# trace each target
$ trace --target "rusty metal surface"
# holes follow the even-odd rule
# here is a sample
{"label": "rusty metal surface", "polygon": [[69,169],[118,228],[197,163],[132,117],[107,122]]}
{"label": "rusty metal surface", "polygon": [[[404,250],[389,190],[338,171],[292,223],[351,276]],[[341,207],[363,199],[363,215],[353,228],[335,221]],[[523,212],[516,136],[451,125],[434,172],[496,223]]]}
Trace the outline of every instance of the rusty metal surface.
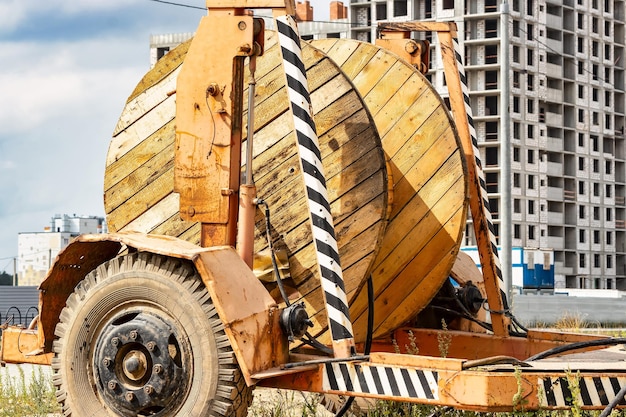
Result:
{"label": "rusty metal surface", "polygon": [[36,331],[17,327],[9,327],[3,330],[2,334],[0,350],[0,362],[13,363],[26,363],[42,365],[51,365],[52,353],[43,354],[38,340],[38,335]]}
{"label": "rusty metal surface", "polygon": [[287,361],[287,343],[279,324],[279,313],[273,299],[261,283],[231,247],[203,248],[173,237],[128,232],[112,234],[81,235],[60,253],[46,279],[41,285],[40,303],[41,319],[39,330],[39,345],[44,347],[45,352],[50,352],[54,335],[54,330],[67,298],[73,291],[76,284],[99,265],[113,258],[122,250],[151,252],[166,256],[187,259],[194,262],[211,296],[233,346],[241,367],[248,382],[252,383],[250,375],[279,365]]}

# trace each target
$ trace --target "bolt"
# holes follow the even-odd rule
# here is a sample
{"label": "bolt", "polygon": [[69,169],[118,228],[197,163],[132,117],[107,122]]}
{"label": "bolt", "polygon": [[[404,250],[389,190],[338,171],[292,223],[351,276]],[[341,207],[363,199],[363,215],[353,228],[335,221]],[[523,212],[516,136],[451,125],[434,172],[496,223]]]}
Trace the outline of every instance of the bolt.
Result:
{"label": "bolt", "polygon": [[153,372],[156,374],[161,374],[163,371],[163,366],[160,364],[155,364],[153,368]]}
{"label": "bolt", "polygon": [[130,402],[134,400],[135,396],[133,392],[126,392],[125,395],[125,399]]}
{"label": "bolt", "polygon": [[129,335],[130,339],[135,340],[137,339],[138,335],[137,331],[135,330],[131,330],[133,331],[130,331]]}
{"label": "bolt", "polygon": [[148,350],[148,351],[153,352],[155,350],[156,344],[154,341],[149,341],[146,346]]}
{"label": "bolt", "polygon": [[150,395],[152,395],[154,392],[154,388],[150,385],[145,385],[143,389],[145,394]]}
{"label": "bolt", "polygon": [[111,380],[111,381],[108,382],[108,387],[111,391],[112,390],[116,389],[117,385],[116,381]]}
{"label": "bolt", "polygon": [[111,364],[111,359],[107,357],[103,359],[103,364],[105,367],[109,367]]}
{"label": "bolt", "polygon": [[117,347],[118,346],[120,342],[118,337],[114,337],[111,339],[111,343],[113,347]]}

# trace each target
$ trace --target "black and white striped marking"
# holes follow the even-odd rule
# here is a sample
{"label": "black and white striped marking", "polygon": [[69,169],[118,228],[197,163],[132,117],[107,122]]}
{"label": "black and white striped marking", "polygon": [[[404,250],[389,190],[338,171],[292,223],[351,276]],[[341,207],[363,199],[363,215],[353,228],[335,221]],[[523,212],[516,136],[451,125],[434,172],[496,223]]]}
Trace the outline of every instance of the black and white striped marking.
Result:
{"label": "black and white striped marking", "polygon": [[[584,406],[606,406],[614,399],[621,389],[626,383],[626,377],[594,376],[582,376],[577,381],[577,389],[581,390],[577,399],[573,398],[572,390],[566,377],[549,377],[539,381],[539,385],[543,387],[543,392],[540,396],[540,405],[546,407],[571,407],[575,402]],[[623,397],[619,405],[626,405],[626,402]]]}
{"label": "black and white striped marking", "polygon": [[276,19],[288,90],[297,138],[299,155],[307,193],[314,242],[317,252],[322,287],[324,292],[331,334],[333,341],[352,340],[353,336],[352,324],[350,320],[347,300],[334,229],[327,192],[319,145],[311,108],[311,104],[304,64],[301,57],[300,41],[295,20],[290,16],[283,16]]}
{"label": "black and white striped marking", "polygon": [[335,362],[326,364],[323,376],[323,390],[328,391],[353,392],[390,397],[415,398],[430,400],[439,400],[438,383],[438,374],[434,371],[413,369],[404,367],[394,366],[367,365],[367,364]]}
{"label": "black and white striped marking", "polygon": [[464,69],[460,45],[457,37],[453,38],[455,55],[460,79],[470,133],[475,158],[476,174],[480,182],[483,213],[488,225],[489,237],[491,248],[491,257],[492,257],[499,283],[500,293],[504,309],[508,309],[507,297],[504,290],[505,286],[503,279],[502,271],[497,248],[497,243],[495,233],[495,229],[491,213],[484,173],[482,167],[478,145],[477,137],[473,119],[473,115],[470,103],[469,90],[467,84],[467,80]]}

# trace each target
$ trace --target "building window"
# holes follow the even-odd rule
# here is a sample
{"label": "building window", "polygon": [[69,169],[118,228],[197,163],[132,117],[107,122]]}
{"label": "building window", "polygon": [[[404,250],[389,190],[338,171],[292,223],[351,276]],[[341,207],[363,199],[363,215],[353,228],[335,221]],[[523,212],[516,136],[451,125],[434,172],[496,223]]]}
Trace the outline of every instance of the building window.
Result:
{"label": "building window", "polygon": [[518,173],[514,173],[513,176],[513,186],[517,188],[520,188],[520,174]]}
{"label": "building window", "polygon": [[580,99],[584,99],[584,86],[580,85],[578,87],[578,98]]}
{"label": "building window", "polygon": [[612,185],[610,184],[606,184],[605,187],[605,197],[607,198],[611,198],[612,196]]}
{"label": "building window", "polygon": [[580,147],[584,147],[584,137],[585,137],[583,133],[579,133],[578,136],[578,146]]}
{"label": "building window", "polygon": [[595,244],[599,244],[600,242],[600,231],[598,230],[594,230],[593,233],[593,243]]}
{"label": "building window", "polygon": [[520,49],[518,46],[514,45],[513,47],[513,51],[512,56],[513,62],[518,63],[520,62],[519,53]]}
{"label": "building window", "polygon": [[519,224],[514,224],[514,238],[516,239],[520,239],[521,237],[521,228]]}
{"label": "building window", "polygon": [[513,148],[513,161],[516,162],[520,162],[520,148],[515,146]]}
{"label": "building window", "polygon": [[516,122],[514,122],[513,127],[513,138],[519,140],[521,137],[521,127],[520,123]]}
{"label": "building window", "polygon": [[454,9],[454,0],[443,0],[443,9]]}
{"label": "building window", "polygon": [[528,200],[528,214],[531,215],[535,214],[535,204],[534,200]]}
{"label": "building window", "polygon": [[580,230],[579,231],[579,243],[585,243],[586,239],[586,231],[582,229]]}
{"label": "building window", "polygon": [[599,188],[599,183],[594,182],[593,185],[593,194],[595,197],[599,197],[600,193]]}
{"label": "building window", "polygon": [[168,47],[157,47],[157,60],[159,60],[164,56],[170,51],[170,48]]}
{"label": "building window", "polygon": [[534,112],[534,100],[532,99],[528,99],[527,104],[527,111],[529,114],[533,114]]}
{"label": "building window", "polygon": [[584,169],[584,157],[578,157],[578,169],[579,171],[583,171]]}
{"label": "building window", "polygon": [[383,20],[387,19],[387,4],[386,2],[384,3],[377,3],[376,6],[376,19],[379,20]]}
{"label": "building window", "polygon": [[578,112],[578,122],[580,123],[584,123],[584,111],[583,109],[579,109]]}
{"label": "building window", "polygon": [[605,172],[608,176],[609,175],[612,173],[612,164],[610,160],[606,160],[605,163]]}
{"label": "building window", "polygon": [[584,252],[583,254],[582,252],[580,255],[579,253],[579,267],[581,268],[585,268],[586,261]]}
{"label": "building window", "polygon": [[394,0],[393,6],[394,10],[394,17],[402,16],[406,16],[407,14],[407,0]]}
{"label": "building window", "polygon": [[530,74],[528,74],[527,77],[527,90],[530,91],[534,91],[534,75]]}
{"label": "building window", "polygon": [[584,18],[583,14],[579,13],[577,15],[577,25],[578,29],[583,29],[584,27]]}
{"label": "building window", "polygon": [[601,220],[600,219],[600,208],[596,206],[594,206],[593,209],[593,219],[597,221]]}
{"label": "building window", "polygon": [[535,187],[535,176],[533,175],[528,175],[527,179],[528,183],[528,189],[534,189]]}
{"label": "building window", "polygon": [[612,221],[612,209],[610,208],[606,208],[606,221]]}
{"label": "building window", "polygon": [[495,19],[491,19],[489,20],[485,20],[485,37],[488,38],[497,38],[498,36],[498,21]]}
{"label": "building window", "polygon": [[531,225],[529,225],[528,228],[528,239],[530,240],[534,240],[535,238],[535,226]]}
{"label": "building window", "polygon": [[527,24],[527,40],[531,41],[534,40],[534,36],[533,34],[534,28],[532,24]]}
{"label": "building window", "polygon": [[579,181],[578,184],[578,194],[580,195],[584,195],[585,193],[585,182],[583,181]]}
{"label": "building window", "polygon": [[513,26],[512,33],[513,31],[513,36],[518,37],[520,36],[520,22],[517,20],[513,20]]}
{"label": "building window", "polygon": [[593,168],[592,168],[594,173],[599,173],[599,160],[597,159],[593,159],[593,163],[592,164]]}
{"label": "building window", "polygon": [[594,152],[598,152],[598,137],[594,135],[593,134],[590,138],[592,149]]}
{"label": "building window", "polygon": [[[534,54],[532,49],[528,49],[527,52],[527,66],[533,66],[534,64]],[[530,73],[529,76],[531,75]]]}
{"label": "building window", "polygon": [[600,255],[598,254],[594,254],[594,268],[600,268]]}
{"label": "building window", "polygon": [[513,209],[514,213],[521,213],[521,200],[519,199],[514,199],[513,204]]}
{"label": "building window", "polygon": [[611,231],[607,231],[606,234],[606,244],[608,245],[612,245],[612,233]]}
{"label": "building window", "polygon": [[578,75],[583,75],[584,73],[584,62],[582,61],[578,61],[578,66],[577,64],[578,70]]}
{"label": "building window", "polygon": [[487,90],[493,90],[498,88],[498,72],[496,71],[485,71],[485,86]]}
{"label": "building window", "polygon": [[582,37],[577,37],[577,49],[578,53],[583,53],[584,51],[584,42]]}
{"label": "building window", "polygon": [[527,152],[527,162],[530,164],[534,164],[534,150],[530,149]]}
{"label": "building window", "polygon": [[579,219],[585,219],[585,207],[584,205],[580,205],[579,208]]}
{"label": "building window", "polygon": [[486,166],[498,166],[498,160],[499,148],[495,147],[489,147],[485,148],[485,153],[486,157],[485,160]]}
{"label": "building window", "polygon": [[611,269],[613,268],[613,264],[612,255],[606,255],[606,269]]}
{"label": "building window", "polygon": [[516,113],[520,113],[519,105],[520,99],[519,97],[515,96],[513,98],[513,112]]}

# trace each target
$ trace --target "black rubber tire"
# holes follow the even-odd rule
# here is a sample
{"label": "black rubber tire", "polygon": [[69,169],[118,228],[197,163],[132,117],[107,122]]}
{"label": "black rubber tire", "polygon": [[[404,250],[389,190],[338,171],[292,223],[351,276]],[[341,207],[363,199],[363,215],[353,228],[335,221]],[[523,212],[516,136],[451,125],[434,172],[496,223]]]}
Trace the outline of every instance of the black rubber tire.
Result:
{"label": "black rubber tire", "polygon": [[[118,257],[100,266],[79,283],[68,299],[55,331],[53,368],[57,399],[62,406],[64,416],[89,417],[141,415],[166,416],[229,416],[244,417],[252,400],[252,388],[246,386],[229,341],[209,295],[194,267],[190,262],[147,253],[141,253]],[[130,413],[102,395],[108,381],[98,381],[95,351],[107,329],[114,327],[109,321],[128,310],[142,311],[144,309],[158,313],[183,337],[191,364],[188,369],[180,371],[186,387],[180,394],[170,395],[175,408],[153,412]]]}

